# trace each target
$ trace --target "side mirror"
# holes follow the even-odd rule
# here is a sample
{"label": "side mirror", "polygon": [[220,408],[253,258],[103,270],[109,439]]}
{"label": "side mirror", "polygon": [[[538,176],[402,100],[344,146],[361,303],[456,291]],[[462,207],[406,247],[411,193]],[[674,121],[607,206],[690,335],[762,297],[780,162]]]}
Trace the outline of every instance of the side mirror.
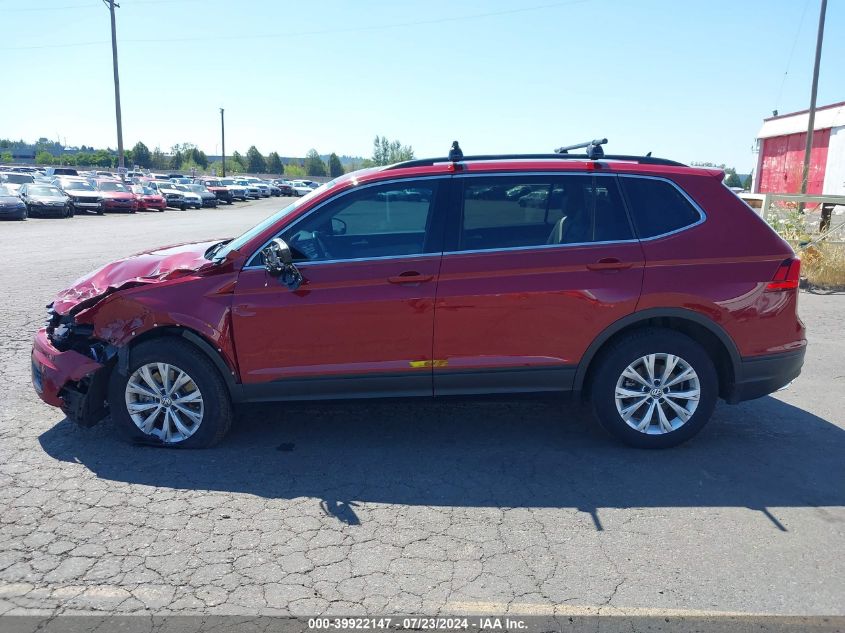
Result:
{"label": "side mirror", "polygon": [[290,290],[295,290],[299,288],[303,280],[301,274],[294,264],[290,248],[285,241],[280,238],[276,238],[271,241],[269,245],[262,250],[265,268],[271,276],[279,278],[280,282],[287,286]]}

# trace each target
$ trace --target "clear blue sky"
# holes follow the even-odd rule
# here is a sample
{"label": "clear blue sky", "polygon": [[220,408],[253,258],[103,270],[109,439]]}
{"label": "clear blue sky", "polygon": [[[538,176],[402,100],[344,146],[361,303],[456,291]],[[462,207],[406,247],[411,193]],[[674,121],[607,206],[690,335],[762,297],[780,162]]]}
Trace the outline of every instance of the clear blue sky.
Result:
{"label": "clear blue sky", "polygon": [[[308,150],[368,156],[376,133],[413,145],[418,156],[444,155],[453,138],[469,153],[540,151],[605,135],[610,139],[609,151],[621,153],[648,152],[685,161],[725,162],[747,173],[756,162],[751,150],[762,119],[777,107],[782,113],[807,108],[820,0],[485,0],[377,0],[290,2],[267,0],[123,0],[117,14],[125,144],[130,147],[139,140],[166,150],[175,143],[194,142],[211,155],[219,151],[219,107],[226,107],[227,153],[255,144],[263,152],[302,156]],[[101,0],[0,0],[4,86],[0,117],[0,137],[31,140],[44,136],[74,145],[116,146],[108,12]],[[829,2],[819,93],[819,104],[845,100],[845,1]]]}

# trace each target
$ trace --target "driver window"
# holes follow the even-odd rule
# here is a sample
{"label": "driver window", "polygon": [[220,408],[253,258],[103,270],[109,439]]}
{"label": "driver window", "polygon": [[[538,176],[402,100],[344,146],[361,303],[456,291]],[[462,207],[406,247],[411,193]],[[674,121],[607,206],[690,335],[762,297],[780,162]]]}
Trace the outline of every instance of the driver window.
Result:
{"label": "driver window", "polygon": [[343,196],[319,209],[283,233],[282,237],[290,247],[295,261],[316,261],[354,259],[421,254],[425,252],[426,236],[435,197],[436,181],[425,180],[370,187]]}

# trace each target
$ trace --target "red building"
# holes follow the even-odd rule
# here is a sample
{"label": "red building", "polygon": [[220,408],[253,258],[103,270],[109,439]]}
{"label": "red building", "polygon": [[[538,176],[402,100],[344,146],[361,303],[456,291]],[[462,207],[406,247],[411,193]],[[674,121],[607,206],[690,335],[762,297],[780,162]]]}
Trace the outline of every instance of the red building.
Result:
{"label": "red building", "polygon": [[[800,193],[808,120],[808,110],[765,118],[757,139],[758,160],[753,181],[753,193]],[[807,192],[811,194],[845,194],[845,101],[817,108],[815,120]]]}

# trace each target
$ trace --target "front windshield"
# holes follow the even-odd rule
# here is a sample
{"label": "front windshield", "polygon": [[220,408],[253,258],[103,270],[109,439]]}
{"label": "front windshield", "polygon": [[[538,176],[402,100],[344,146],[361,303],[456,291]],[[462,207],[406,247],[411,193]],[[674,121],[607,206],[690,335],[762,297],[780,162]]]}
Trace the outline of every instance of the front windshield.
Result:
{"label": "front windshield", "polygon": [[102,182],[98,184],[101,191],[114,192],[123,192],[130,193],[129,189],[121,183],[115,182]]}
{"label": "front windshield", "polygon": [[31,175],[25,174],[9,173],[11,174],[5,174],[3,178],[6,182],[14,184],[21,184],[30,183],[34,181],[34,179]]}
{"label": "front windshield", "polygon": [[335,186],[337,180],[332,180],[313,190],[264,220],[247,231],[238,237],[232,240],[214,254],[214,261],[222,261],[232,251],[238,250],[255,237],[263,232],[289,214],[325,191]]}
{"label": "front windshield", "polygon": [[205,187],[202,185],[196,184],[192,184],[194,185],[188,185],[189,189],[193,191],[198,193],[202,193],[206,191]]}
{"label": "front windshield", "polygon": [[76,181],[71,181],[62,183],[63,189],[92,191],[96,191],[95,187],[86,182]]}
{"label": "front windshield", "polygon": [[136,185],[132,187],[132,192],[137,194],[148,195],[155,195],[155,191],[152,188],[140,185]]}
{"label": "front windshield", "polygon": [[224,186],[233,185],[237,183],[232,179],[223,179],[219,182]]}
{"label": "front windshield", "polygon": [[61,197],[62,193],[54,187],[40,186],[30,187],[27,190],[27,194],[34,196],[57,197]]}
{"label": "front windshield", "polygon": [[218,187],[223,186],[223,183],[220,181],[208,180],[210,181],[205,181],[206,186],[213,187]]}

